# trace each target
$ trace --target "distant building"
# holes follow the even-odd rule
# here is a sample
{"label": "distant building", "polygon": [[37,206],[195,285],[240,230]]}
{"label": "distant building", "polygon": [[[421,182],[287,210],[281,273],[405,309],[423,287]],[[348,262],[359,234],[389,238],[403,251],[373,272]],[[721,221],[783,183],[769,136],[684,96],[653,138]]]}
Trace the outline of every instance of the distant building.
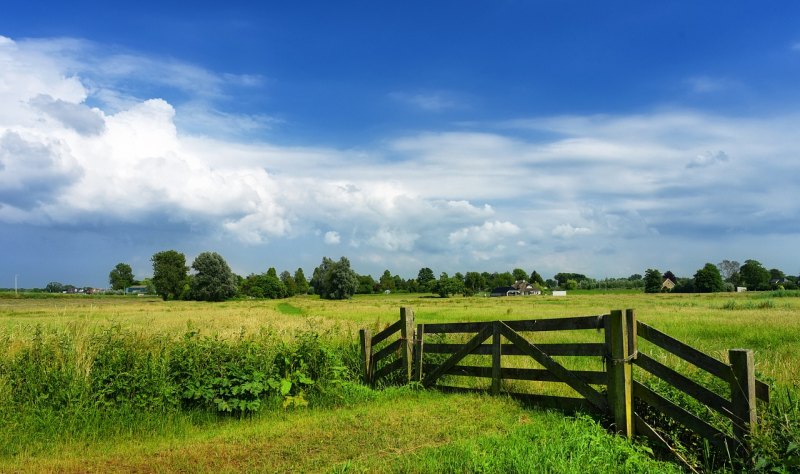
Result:
{"label": "distant building", "polygon": [[518,280],[513,285],[494,288],[489,295],[493,297],[512,296],[518,296],[541,295],[541,290],[535,285],[533,285],[524,280]]}
{"label": "distant building", "polygon": [[747,290],[747,288],[745,287],[736,287],[736,291],[737,293],[746,292]]}
{"label": "distant building", "polygon": [[566,290],[555,290],[552,292],[552,296],[559,296],[559,297],[568,295]]}
{"label": "distant building", "polygon": [[136,285],[128,287],[125,290],[125,294],[146,294],[147,292],[147,286],[143,285]]}
{"label": "distant building", "polygon": [[665,279],[661,286],[661,291],[671,291],[675,286],[675,282],[668,278],[666,279]]}

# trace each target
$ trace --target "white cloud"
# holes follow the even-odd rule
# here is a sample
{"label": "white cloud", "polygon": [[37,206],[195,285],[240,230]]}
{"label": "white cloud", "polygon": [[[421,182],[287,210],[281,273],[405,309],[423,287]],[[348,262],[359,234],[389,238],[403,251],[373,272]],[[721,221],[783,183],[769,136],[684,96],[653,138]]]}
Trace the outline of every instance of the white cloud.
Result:
{"label": "white cloud", "polygon": [[389,94],[389,97],[394,100],[428,112],[438,112],[451,109],[457,109],[463,107],[462,103],[451,94],[443,92],[427,93],[417,93],[413,94],[401,92],[394,92]]}
{"label": "white cloud", "polygon": [[451,244],[463,244],[480,247],[496,246],[509,237],[517,236],[521,231],[517,225],[507,221],[488,221],[479,226],[473,226],[462,228],[450,233],[449,240]]}
{"label": "white cloud", "polygon": [[569,224],[561,224],[552,229],[552,235],[556,237],[567,238],[571,238],[576,236],[585,235],[590,235],[593,233],[591,229],[587,227],[576,227]]}
{"label": "white cloud", "polygon": [[336,245],[340,243],[341,239],[339,233],[334,231],[329,231],[324,234],[324,242],[329,245]]}
{"label": "white cloud", "polygon": [[729,161],[729,157],[724,151],[718,151],[714,153],[708,152],[697,155],[694,159],[687,164],[687,168],[699,168],[711,166],[715,164],[721,163]]}

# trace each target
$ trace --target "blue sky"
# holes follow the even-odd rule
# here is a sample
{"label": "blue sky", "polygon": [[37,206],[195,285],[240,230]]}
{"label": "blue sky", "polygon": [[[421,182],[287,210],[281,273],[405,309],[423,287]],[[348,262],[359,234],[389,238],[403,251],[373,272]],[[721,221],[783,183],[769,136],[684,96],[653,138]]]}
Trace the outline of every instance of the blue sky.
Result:
{"label": "blue sky", "polygon": [[0,17],[0,245],[0,286],[43,286],[50,281],[102,287],[116,262],[131,263],[137,278],[151,275],[150,255],[169,248],[184,252],[190,261],[201,251],[219,251],[239,274],[304,267],[308,275],[324,256],[348,256],[357,272],[378,275],[385,269],[410,278],[424,265],[438,272],[536,270],[547,277],[564,270],[598,277],[631,275],[652,267],[689,277],[706,263],[753,258],[793,275],[800,272],[797,244],[800,230],[798,131],[800,127],[800,6],[794,2],[376,2],[194,2],[133,2],[111,8],[107,2],[10,2]]}

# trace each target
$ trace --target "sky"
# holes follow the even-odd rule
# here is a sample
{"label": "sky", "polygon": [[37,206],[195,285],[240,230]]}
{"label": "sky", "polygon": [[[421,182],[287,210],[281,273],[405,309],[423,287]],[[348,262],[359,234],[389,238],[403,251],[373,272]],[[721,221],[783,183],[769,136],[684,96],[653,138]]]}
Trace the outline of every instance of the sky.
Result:
{"label": "sky", "polygon": [[579,272],[597,278],[627,276],[653,268],[689,277],[707,262],[754,259],[795,276],[800,267],[800,2],[467,1],[341,2],[153,2],[5,1],[0,23],[0,287],[44,287],[50,280],[78,286],[108,287],[108,274],[118,262],[130,263],[137,279],[152,275],[151,255],[170,248],[185,253],[189,264],[202,251],[218,251],[238,275],[303,268],[308,276],[324,257],[348,257],[357,273],[378,276],[386,269],[410,279],[424,266],[439,272],[535,270],[547,278],[559,272]]}

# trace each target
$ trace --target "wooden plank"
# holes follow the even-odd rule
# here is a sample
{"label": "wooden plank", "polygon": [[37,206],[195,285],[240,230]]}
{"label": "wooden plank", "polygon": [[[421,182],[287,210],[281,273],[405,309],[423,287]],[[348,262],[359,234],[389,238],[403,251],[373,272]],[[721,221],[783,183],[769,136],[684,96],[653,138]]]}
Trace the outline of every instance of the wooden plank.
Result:
{"label": "wooden plank", "polygon": [[718,377],[727,382],[731,381],[731,373],[730,366],[666,334],[661,332],[650,326],[639,321],[637,327],[638,335],[667,351]]}
{"label": "wooden plank", "polygon": [[[563,381],[549,371],[544,369],[510,368],[501,368],[500,375],[502,379],[531,381],[552,382],[563,383]],[[443,375],[469,376],[485,378],[492,378],[492,368],[485,366],[475,366],[457,365],[446,371]],[[587,384],[598,385],[606,385],[606,373],[598,371],[570,371]],[[436,368],[437,364],[424,364],[424,368],[426,372]]]}
{"label": "wooden plank", "polygon": [[593,388],[584,382],[529,342],[502,322],[500,324],[501,333],[510,341],[522,349],[543,366],[550,371],[596,406],[602,411],[608,411],[608,405],[606,400]]}
{"label": "wooden plank", "polygon": [[[601,357],[606,354],[605,344],[601,343],[553,343],[551,344],[536,344],[542,351],[551,356],[594,356]],[[435,343],[428,343],[426,346],[426,352],[443,354],[457,352],[464,344],[446,343],[437,344]],[[501,351],[504,356],[528,356],[523,351],[517,348],[512,344],[501,344]],[[491,355],[492,351],[492,345],[488,344],[482,344],[471,354],[486,355]]]}
{"label": "wooden plank", "polygon": [[495,322],[492,326],[492,356],[491,379],[492,377],[491,392],[494,395],[498,395],[500,391],[501,381],[501,336],[499,323]]}
{"label": "wooden plank", "polygon": [[367,329],[361,329],[359,332],[360,345],[361,349],[361,362],[363,365],[363,382],[366,384],[371,384],[372,378],[371,374],[372,348],[371,332]]}
{"label": "wooden plank", "polygon": [[756,391],[756,395],[757,399],[765,402],[769,404],[770,398],[770,386],[767,384],[759,380],[755,380]]}
{"label": "wooden plank", "polygon": [[375,371],[373,379],[373,384],[379,380],[389,374],[402,368],[403,366],[403,362],[401,359],[397,359]]}
{"label": "wooden plank", "polygon": [[423,381],[423,385],[427,387],[431,386],[443,373],[455,365],[490,336],[492,333],[492,325],[485,325],[481,331],[462,347],[462,349],[452,355],[444,362],[426,376]]}
{"label": "wooden plank", "polygon": [[687,460],[676,450],[642,418],[636,413],[634,413],[634,421],[635,431],[637,435],[643,435],[655,443],[662,448],[670,452],[688,469],[695,474],[700,474],[688,460]]}
{"label": "wooden plank", "polygon": [[459,322],[457,323],[434,323],[425,325],[425,330],[426,334],[460,333],[476,333],[482,330],[484,327],[491,326],[492,322]]}
{"label": "wooden plank", "polygon": [[412,308],[400,307],[401,339],[400,353],[405,371],[405,378],[406,382],[411,382],[413,374],[413,345],[414,323],[414,314]]}
{"label": "wooden plank", "polygon": [[416,368],[415,381],[422,381],[423,375],[423,359],[425,347],[424,346],[424,324],[419,324],[417,327],[417,335],[416,339],[415,366]]}
{"label": "wooden plank", "polygon": [[402,340],[396,340],[386,346],[380,350],[374,353],[373,358],[373,364],[376,364],[388,356],[392,354],[397,352],[400,348],[402,344]]}
{"label": "wooden plank", "polygon": [[634,309],[626,309],[626,326],[628,341],[628,350],[630,355],[634,360],[638,355],[638,339],[636,319],[636,315]]}
{"label": "wooden plank", "polygon": [[731,349],[729,353],[733,376],[730,386],[732,401],[734,435],[740,440],[745,448],[749,447],[749,438],[757,423],[754,366],[753,350],[737,349]]}
{"label": "wooden plank", "polygon": [[372,337],[372,342],[373,346],[379,344],[392,335],[396,332],[400,330],[402,322],[398,320],[385,329],[379,332]]}
{"label": "wooden plank", "polygon": [[640,354],[635,364],[652,374],[658,377],[704,404],[725,416],[731,418],[734,412],[732,403],[726,399],[694,381],[684,376],[673,369],[664,365],[645,354]]}
{"label": "wooden plank", "polygon": [[555,331],[568,330],[601,329],[603,326],[603,315],[595,315],[593,316],[585,316],[532,320],[519,320],[503,321],[504,324],[513,330],[518,332],[529,331]]}
{"label": "wooden plank", "polygon": [[724,452],[730,447],[734,448],[739,444],[736,440],[727,436],[720,431],[686,410],[654,392],[645,386],[634,380],[633,387],[634,397],[643,401],[655,409],[685,426],[685,427],[706,439],[713,445]]}
{"label": "wooden plank", "polygon": [[606,339],[611,342],[608,349],[611,358],[607,361],[608,386],[607,394],[610,408],[614,418],[614,424],[616,432],[631,439],[634,430],[633,421],[632,376],[630,359],[631,353],[629,349],[627,314],[619,310],[612,310],[605,322]]}

